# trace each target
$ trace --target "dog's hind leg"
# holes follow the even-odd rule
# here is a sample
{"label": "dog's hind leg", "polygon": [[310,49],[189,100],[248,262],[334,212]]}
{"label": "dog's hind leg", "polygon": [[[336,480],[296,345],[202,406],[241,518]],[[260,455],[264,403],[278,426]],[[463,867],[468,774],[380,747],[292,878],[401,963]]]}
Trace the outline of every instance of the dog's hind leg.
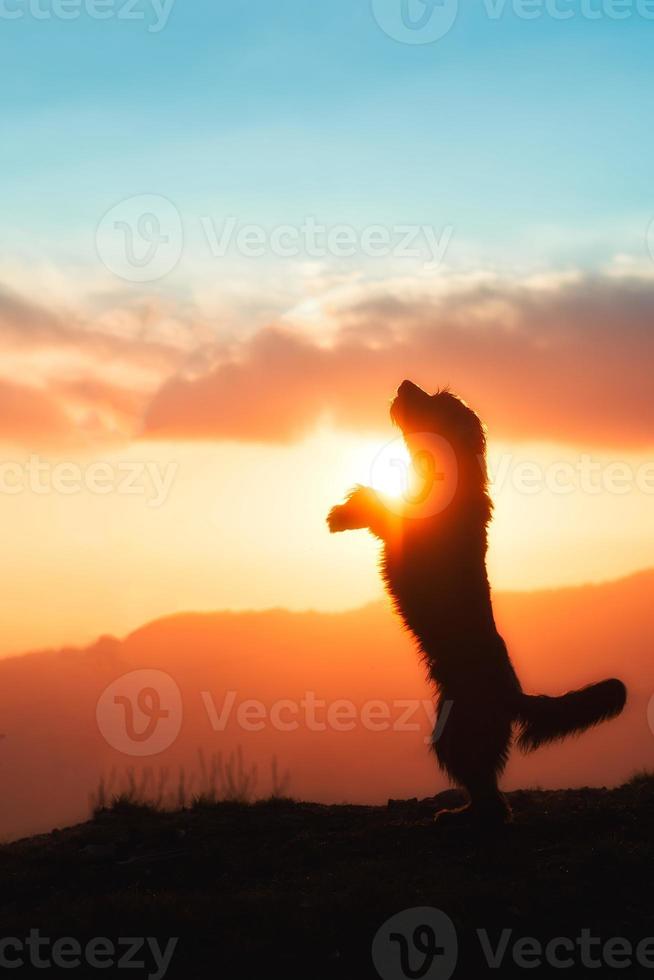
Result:
{"label": "dog's hind leg", "polygon": [[498,786],[498,778],[505,766],[511,737],[512,721],[495,708],[492,713],[488,711],[488,703],[481,704],[472,700],[455,699],[445,725],[434,740],[433,747],[440,766],[468,794],[469,803],[458,810],[442,811],[436,816],[439,822],[475,823],[483,825],[494,825],[508,822],[511,818],[510,809]]}
{"label": "dog's hind leg", "polygon": [[511,821],[511,811],[506,799],[499,789],[497,782],[497,778],[494,776],[487,779],[480,779],[472,778],[461,784],[468,794],[469,802],[465,805],[457,809],[447,809],[437,812],[436,820],[440,825],[449,824],[468,824],[485,827],[501,825]]}

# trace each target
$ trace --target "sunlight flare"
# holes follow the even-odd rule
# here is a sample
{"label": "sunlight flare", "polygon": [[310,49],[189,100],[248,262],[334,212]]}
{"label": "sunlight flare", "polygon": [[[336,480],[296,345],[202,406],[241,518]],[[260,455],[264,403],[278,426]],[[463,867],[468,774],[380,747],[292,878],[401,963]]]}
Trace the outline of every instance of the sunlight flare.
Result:
{"label": "sunlight flare", "polygon": [[366,457],[369,462],[370,480],[370,486],[375,490],[391,498],[401,498],[407,494],[411,477],[411,459],[404,441],[399,437],[390,442],[384,443],[376,443],[372,442],[366,445],[365,450]]}

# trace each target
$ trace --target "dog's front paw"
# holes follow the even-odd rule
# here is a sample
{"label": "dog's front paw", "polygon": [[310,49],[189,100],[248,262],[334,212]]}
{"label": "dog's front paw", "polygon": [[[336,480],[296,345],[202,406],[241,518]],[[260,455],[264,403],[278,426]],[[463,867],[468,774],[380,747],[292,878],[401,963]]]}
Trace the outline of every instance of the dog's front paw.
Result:
{"label": "dog's front paw", "polygon": [[344,505],[335,505],[330,511],[327,518],[327,523],[331,533],[337,533],[349,529],[349,525],[347,519],[347,507]]}

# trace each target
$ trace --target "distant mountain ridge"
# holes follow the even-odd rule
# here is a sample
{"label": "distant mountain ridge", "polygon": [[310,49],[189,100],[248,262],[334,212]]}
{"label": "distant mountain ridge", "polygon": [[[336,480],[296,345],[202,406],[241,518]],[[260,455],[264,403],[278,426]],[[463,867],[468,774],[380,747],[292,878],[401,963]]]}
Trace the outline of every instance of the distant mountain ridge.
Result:
{"label": "distant mountain ridge", "polygon": [[[268,611],[177,614],[152,621],[121,640],[105,636],[89,647],[36,652],[0,661],[0,773],[3,804],[0,833],[6,837],[43,830],[85,817],[90,793],[103,773],[143,767],[198,770],[197,751],[228,754],[240,746],[247,765],[258,765],[258,794],[270,792],[270,762],[275,755],[282,770],[290,770],[292,796],[324,802],[383,802],[389,797],[426,797],[445,786],[426,745],[433,719],[431,691],[412,643],[388,605],[382,601],[353,611],[335,613]],[[513,754],[505,780],[508,789],[523,786],[616,785],[654,760],[654,736],[648,723],[648,705],[654,690],[654,569],[615,582],[527,593],[497,592],[494,597],[498,626],[505,637],[525,690],[536,693],[555,693],[609,676],[622,677],[629,689],[629,702],[623,717],[579,738],[526,757]],[[98,728],[95,709],[104,690],[120,676],[138,670],[160,671],[169,676],[180,691],[183,717],[178,737],[163,753],[139,758],[124,754],[108,744]],[[263,707],[265,717],[260,730],[240,724],[236,714],[253,699]],[[326,705],[315,711],[316,726],[308,722],[307,698]],[[414,708],[397,728],[408,701]],[[386,710],[387,729],[383,730],[380,711]],[[348,729],[347,712],[353,713],[354,726]],[[338,721],[336,728],[326,716],[329,710]]]}

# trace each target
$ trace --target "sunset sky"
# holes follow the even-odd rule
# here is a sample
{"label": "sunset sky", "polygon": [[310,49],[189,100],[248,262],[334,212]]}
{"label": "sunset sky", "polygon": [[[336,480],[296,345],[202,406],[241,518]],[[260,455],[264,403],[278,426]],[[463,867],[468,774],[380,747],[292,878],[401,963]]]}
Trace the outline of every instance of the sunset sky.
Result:
{"label": "sunset sky", "polygon": [[614,578],[654,564],[654,260],[653,131],[642,124],[650,112],[653,22],[634,1],[619,20],[608,2],[567,3],[571,18],[520,16],[514,3],[462,3],[450,31],[434,43],[403,44],[381,28],[379,3],[345,1],[141,3],[127,20],[117,0],[108,18],[35,16],[27,3],[5,5],[23,15],[1,19],[0,56],[11,85],[3,105],[0,265],[0,527],[5,563],[0,654],[124,633],[153,617],[186,609],[351,608],[381,596],[374,541],[364,534],[329,538],[325,513],[355,481],[383,484],[397,472],[381,449],[398,436],[388,420],[388,402],[404,376],[431,390],[450,384],[487,421],[495,516],[488,562],[494,587],[521,590]]}

